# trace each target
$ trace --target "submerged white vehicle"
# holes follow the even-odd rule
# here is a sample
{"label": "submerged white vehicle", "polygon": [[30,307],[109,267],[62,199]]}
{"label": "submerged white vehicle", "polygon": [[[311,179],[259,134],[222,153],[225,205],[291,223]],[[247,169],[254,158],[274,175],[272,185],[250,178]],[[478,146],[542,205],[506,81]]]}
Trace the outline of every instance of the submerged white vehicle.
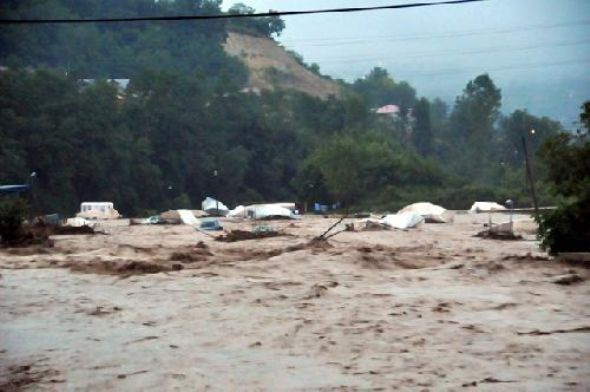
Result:
{"label": "submerged white vehicle", "polygon": [[119,212],[114,208],[114,204],[111,202],[81,202],[80,212],[75,215],[78,217],[88,219],[96,219],[103,220],[116,219],[120,218]]}

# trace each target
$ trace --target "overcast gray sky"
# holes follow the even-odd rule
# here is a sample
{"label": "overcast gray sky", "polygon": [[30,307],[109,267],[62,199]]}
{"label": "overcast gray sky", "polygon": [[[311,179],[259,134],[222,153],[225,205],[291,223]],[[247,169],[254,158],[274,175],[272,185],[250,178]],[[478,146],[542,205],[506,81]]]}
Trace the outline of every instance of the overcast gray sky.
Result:
{"label": "overcast gray sky", "polygon": [[[506,114],[517,108],[528,108],[532,114],[547,115],[561,121],[570,128],[577,117],[582,101],[590,99],[590,0],[490,0],[481,3],[425,8],[374,11],[351,14],[334,14],[285,17],[286,28],[279,40],[286,47],[302,54],[307,62],[318,62],[323,73],[350,81],[365,75],[375,66],[385,67],[396,80],[407,80],[418,90],[418,94],[429,98],[440,97],[451,103],[470,79],[483,72],[488,72],[503,92],[503,110]],[[291,10],[405,4],[416,0],[281,0],[244,0],[243,2],[259,11],[276,10]],[[239,1],[223,0],[226,8]]]}

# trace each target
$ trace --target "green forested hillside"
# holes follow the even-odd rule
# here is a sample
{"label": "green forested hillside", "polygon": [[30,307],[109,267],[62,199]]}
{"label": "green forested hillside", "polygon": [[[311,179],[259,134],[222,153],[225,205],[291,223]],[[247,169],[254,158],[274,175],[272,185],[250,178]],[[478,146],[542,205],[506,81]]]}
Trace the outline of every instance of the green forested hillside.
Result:
{"label": "green forested hillside", "polygon": [[[338,201],[355,208],[396,208],[408,202],[427,200],[441,203],[449,208],[467,208],[473,200],[512,198],[522,205],[529,202],[525,185],[520,137],[525,134],[533,151],[543,139],[562,130],[558,123],[520,111],[504,117],[501,113],[501,92],[485,73],[469,81],[451,108],[441,101],[422,98],[408,82],[398,82],[384,70],[376,67],[364,78],[343,86],[343,96],[320,100],[295,91],[278,89],[258,95],[241,93],[249,71],[238,59],[227,56],[222,46],[229,29],[267,36],[280,32],[284,25],[277,17],[228,23],[222,21],[160,22],[70,25],[0,26],[0,128],[0,183],[22,183],[35,170],[35,185],[42,210],[72,213],[83,200],[112,200],[125,215],[170,208],[197,207],[205,196],[215,196],[229,204],[267,200]],[[0,11],[4,18],[47,17],[65,18],[200,14],[221,12],[219,0],[130,1],[2,1]],[[400,108],[397,115],[376,114],[374,108],[392,104]],[[119,89],[106,78],[131,79],[126,90]],[[229,12],[252,12],[247,8],[235,7]],[[535,162],[537,175],[542,180],[543,169]],[[80,79],[96,79],[94,83],[83,83]],[[546,200],[543,186],[539,183],[541,196]]]}

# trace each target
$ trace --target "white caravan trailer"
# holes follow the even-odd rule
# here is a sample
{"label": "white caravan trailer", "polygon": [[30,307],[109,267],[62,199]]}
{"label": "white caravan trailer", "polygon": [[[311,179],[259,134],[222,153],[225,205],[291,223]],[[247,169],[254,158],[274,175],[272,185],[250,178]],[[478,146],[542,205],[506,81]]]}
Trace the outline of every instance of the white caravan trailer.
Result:
{"label": "white caravan trailer", "polygon": [[117,210],[115,210],[112,202],[81,202],[80,212],[76,216],[88,219],[116,219],[120,217],[120,215]]}

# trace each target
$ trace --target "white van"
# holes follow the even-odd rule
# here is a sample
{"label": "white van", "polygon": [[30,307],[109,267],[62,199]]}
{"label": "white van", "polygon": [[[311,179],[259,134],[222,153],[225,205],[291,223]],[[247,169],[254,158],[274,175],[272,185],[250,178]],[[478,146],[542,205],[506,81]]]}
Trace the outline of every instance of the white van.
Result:
{"label": "white van", "polygon": [[81,202],[80,212],[76,216],[88,219],[118,219],[120,215],[117,210],[114,209],[114,204],[111,202]]}

